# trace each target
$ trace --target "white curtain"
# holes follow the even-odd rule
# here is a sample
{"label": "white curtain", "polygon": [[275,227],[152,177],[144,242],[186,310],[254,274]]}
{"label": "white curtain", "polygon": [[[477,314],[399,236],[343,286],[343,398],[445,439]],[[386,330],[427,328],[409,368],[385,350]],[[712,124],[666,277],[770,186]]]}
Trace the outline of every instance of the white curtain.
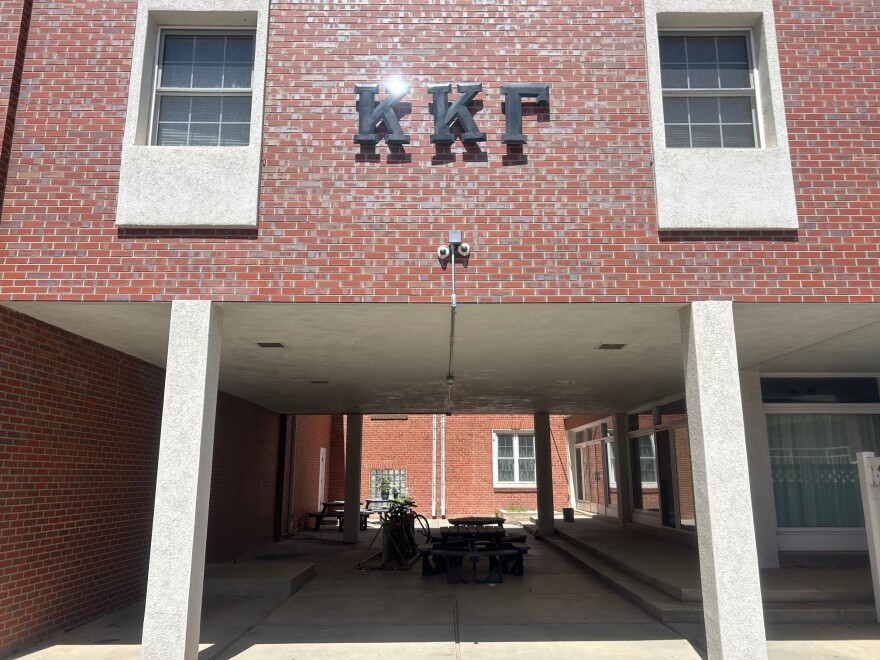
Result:
{"label": "white curtain", "polygon": [[880,415],[807,413],[803,414],[766,414],[773,484],[778,527],[864,527],[857,469],[854,463],[856,453],[862,451],[880,452]]}

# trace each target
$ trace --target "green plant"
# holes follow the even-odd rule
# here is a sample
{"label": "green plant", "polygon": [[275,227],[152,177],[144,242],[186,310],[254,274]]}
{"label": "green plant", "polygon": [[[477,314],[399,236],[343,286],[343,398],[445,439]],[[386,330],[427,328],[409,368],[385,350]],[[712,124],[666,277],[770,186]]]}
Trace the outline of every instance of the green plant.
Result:
{"label": "green plant", "polygon": [[376,487],[379,492],[386,492],[390,491],[391,485],[391,480],[386,476],[380,476],[376,481]]}
{"label": "green plant", "polygon": [[517,504],[513,504],[508,506],[506,510],[513,513],[520,513],[529,511],[530,510],[527,506]]}

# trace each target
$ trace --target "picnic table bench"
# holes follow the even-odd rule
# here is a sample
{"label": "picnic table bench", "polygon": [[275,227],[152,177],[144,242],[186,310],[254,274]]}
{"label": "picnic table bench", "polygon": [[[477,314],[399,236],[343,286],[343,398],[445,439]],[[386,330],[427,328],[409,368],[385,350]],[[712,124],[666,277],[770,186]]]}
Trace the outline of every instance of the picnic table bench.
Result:
{"label": "picnic table bench", "polygon": [[[306,517],[315,519],[315,523],[314,530],[318,531],[325,518],[335,520],[341,530],[344,518],[344,511],[345,501],[327,501],[322,503],[322,510],[315,512],[308,512]],[[364,526],[365,526],[364,516],[360,515]]]}

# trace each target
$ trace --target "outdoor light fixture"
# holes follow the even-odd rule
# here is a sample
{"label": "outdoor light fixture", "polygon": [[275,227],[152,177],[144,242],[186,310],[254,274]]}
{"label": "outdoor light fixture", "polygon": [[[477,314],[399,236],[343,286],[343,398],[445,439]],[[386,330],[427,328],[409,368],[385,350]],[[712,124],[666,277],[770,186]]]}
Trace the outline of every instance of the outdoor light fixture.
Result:
{"label": "outdoor light fixture", "polygon": [[444,271],[447,265],[451,265],[451,310],[448,367],[445,383],[447,387],[447,406],[446,414],[451,416],[452,400],[452,389],[455,383],[455,378],[453,372],[453,361],[455,337],[455,324],[457,304],[455,271],[456,255],[463,264],[467,265],[471,252],[470,244],[463,242],[462,230],[451,230],[448,232],[447,243],[437,247],[436,254]]}

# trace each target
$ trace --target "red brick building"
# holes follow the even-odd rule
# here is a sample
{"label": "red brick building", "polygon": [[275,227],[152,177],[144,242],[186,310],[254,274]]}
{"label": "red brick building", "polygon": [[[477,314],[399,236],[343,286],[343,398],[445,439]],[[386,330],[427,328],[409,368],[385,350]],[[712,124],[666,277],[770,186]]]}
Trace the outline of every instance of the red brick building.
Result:
{"label": "red brick building", "polygon": [[[880,450],[880,339],[878,82],[880,11],[876,2],[851,0],[699,0],[459,2],[80,1],[0,0],[0,654],[147,594],[145,658],[192,655],[204,561],[226,559],[288,533],[318,491],[323,447],[327,487],[352,502],[367,491],[372,469],[396,469],[401,442],[373,454],[374,415],[411,415],[413,430],[449,412],[448,468],[532,471],[541,533],[553,534],[552,509],[567,505],[699,538],[702,569],[722,578],[705,586],[710,646],[758,657],[763,638],[757,567],[778,565],[780,552],[866,549],[853,462],[856,452]],[[472,479],[481,491],[463,494],[446,482],[449,511],[516,504],[494,474]],[[451,433],[471,415],[527,415],[515,424]],[[426,479],[423,464],[408,468],[422,503]],[[422,432],[405,450],[424,448],[432,437]],[[563,458],[559,415],[574,415],[567,423]]]}

